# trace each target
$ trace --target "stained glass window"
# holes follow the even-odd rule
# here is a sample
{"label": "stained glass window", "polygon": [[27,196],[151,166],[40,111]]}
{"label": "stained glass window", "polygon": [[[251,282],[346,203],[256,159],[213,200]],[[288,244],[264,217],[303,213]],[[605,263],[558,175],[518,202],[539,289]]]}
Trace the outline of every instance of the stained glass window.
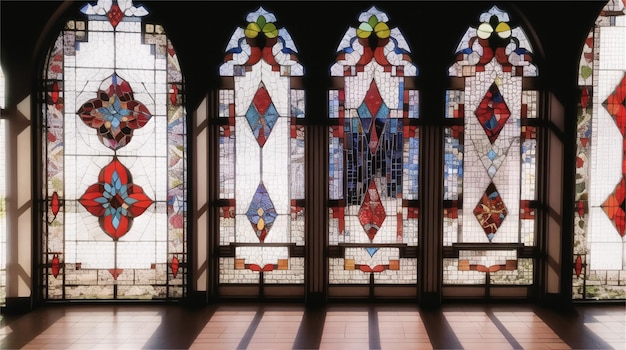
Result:
{"label": "stained glass window", "polygon": [[[6,124],[5,120],[0,118],[0,146],[0,307],[5,306],[6,296],[6,260],[7,248],[6,244],[7,230],[6,197],[6,174],[7,155],[6,146],[7,148],[6,139]],[[0,109],[3,109],[5,105],[5,78],[2,70],[0,67]]]}
{"label": "stained glass window", "polygon": [[449,76],[459,81],[460,89],[446,91],[446,116],[450,125],[445,128],[444,188],[444,249],[444,263],[443,284],[456,285],[476,284],[481,285],[527,285],[533,283],[533,259],[524,248],[535,245],[535,210],[532,204],[535,198],[536,146],[537,92],[526,90],[522,83],[525,78],[538,76],[538,71],[533,62],[532,47],[523,30],[511,23],[508,13],[495,6],[480,15],[478,24],[468,28],[456,49],[456,61],[449,69]]}
{"label": "stained glass window", "polygon": [[42,238],[42,260],[45,265],[42,278],[42,298],[47,299],[157,299],[181,298],[185,295],[187,258],[186,251],[186,115],[183,102],[183,79],[176,53],[162,26],[144,21],[149,12],[144,6],[133,5],[132,1],[99,0],[96,4],[86,4],[81,9],[82,17],[67,22],[50,50],[43,74],[44,82],[42,130],[43,177],[42,194],[45,201]]}
{"label": "stained glass window", "polygon": [[338,46],[336,62],[331,66],[331,74],[337,83],[336,88],[329,91],[329,200],[329,283],[334,284],[391,284],[415,284],[417,280],[418,209],[418,154],[419,150],[418,107],[418,91],[413,88],[413,80],[418,72],[416,65],[411,62],[409,45],[398,28],[390,26],[388,15],[374,6],[358,16],[358,27],[349,27]]}
{"label": "stained glass window", "polygon": [[623,1],[608,1],[598,17],[584,44],[579,67],[578,83],[581,91],[579,103],[577,129],[576,186],[575,201],[573,299],[626,299],[626,221],[625,217],[626,179],[626,14]]}
{"label": "stained glass window", "polygon": [[6,138],[7,132],[6,127],[6,123],[4,119],[0,119],[0,133],[2,141],[0,144],[0,307],[4,307],[6,300],[6,276],[7,232],[7,204],[6,191],[7,185],[6,180],[6,164],[7,160],[6,143]]}
{"label": "stained glass window", "polygon": [[220,255],[219,282],[225,284],[237,283],[264,284],[304,284],[304,139],[305,135],[304,120],[304,90],[298,87],[304,72],[303,66],[298,62],[296,46],[288,31],[276,25],[276,15],[261,8],[247,15],[245,27],[236,28],[227,45],[225,60],[218,72],[226,81],[219,94],[220,154],[219,165],[220,225],[219,244],[230,253]]}

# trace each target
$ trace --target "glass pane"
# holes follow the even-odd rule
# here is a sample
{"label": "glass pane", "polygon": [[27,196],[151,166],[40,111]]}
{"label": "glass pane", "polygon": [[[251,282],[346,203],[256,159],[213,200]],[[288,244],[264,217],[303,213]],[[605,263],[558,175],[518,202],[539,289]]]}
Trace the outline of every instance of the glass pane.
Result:
{"label": "glass pane", "polygon": [[537,92],[524,90],[522,86],[522,78],[537,76],[537,69],[531,61],[532,48],[521,27],[511,27],[508,14],[495,6],[480,16],[480,23],[475,27],[469,27],[457,48],[456,61],[449,69],[450,76],[463,80],[464,88],[460,90],[449,90],[446,95],[446,116],[450,121],[450,126],[445,128],[444,185],[444,246],[454,247],[444,259],[444,284],[533,284],[532,256],[526,256],[522,247],[535,245],[535,212],[533,204],[535,198],[536,146]]}
{"label": "glass pane", "polygon": [[626,299],[626,226],[625,222],[626,170],[626,19],[623,2],[609,0],[586,39],[580,61],[578,81],[581,92],[579,104],[577,128],[578,132],[577,147],[576,200],[575,204],[573,294],[573,299]]}
{"label": "glass pane", "polygon": [[329,91],[329,114],[332,125],[329,129],[329,218],[329,280],[331,284],[369,284],[371,279],[377,284],[415,284],[417,280],[418,206],[418,173],[419,129],[417,125],[418,113],[418,91],[411,88],[413,79],[417,74],[417,67],[411,62],[408,44],[398,28],[389,28],[387,14],[372,6],[368,11],[360,13],[358,28],[349,27],[340,43],[336,61],[331,68],[331,75],[340,81],[340,88]]}
{"label": "glass pane", "polygon": [[[6,282],[7,278],[6,273],[7,237],[7,187],[7,137],[6,122],[4,119],[0,119],[0,147],[0,307],[4,307],[6,302]],[[2,82],[4,86],[4,77],[0,77]]]}
{"label": "glass pane", "polygon": [[[7,247],[6,243],[7,233],[7,200],[6,195],[7,185],[6,181],[7,171],[7,139],[6,122],[4,119],[0,119],[0,149],[0,307],[4,307],[6,302],[6,261]],[[0,109],[5,108],[5,79],[3,71],[0,66]]]}
{"label": "glass pane", "polygon": [[46,267],[43,271],[43,295],[45,299],[159,299],[184,297],[186,281],[186,126],[182,92],[182,76],[174,49],[161,26],[141,21],[147,10],[130,2],[100,2],[95,5],[86,4],[81,10],[85,18],[67,22],[50,51],[44,73],[43,135],[44,179],[42,194],[46,204],[43,219],[42,257]]}
{"label": "glass pane", "polygon": [[248,14],[246,26],[237,28],[227,45],[225,63],[220,66],[220,74],[232,87],[219,90],[220,154],[220,245],[230,247],[232,253],[220,257],[220,283],[304,284],[304,251],[297,248],[304,246],[304,122],[305,99],[304,91],[292,87],[305,73],[297,59],[297,50],[293,40],[285,28],[277,29],[275,15],[261,8]]}

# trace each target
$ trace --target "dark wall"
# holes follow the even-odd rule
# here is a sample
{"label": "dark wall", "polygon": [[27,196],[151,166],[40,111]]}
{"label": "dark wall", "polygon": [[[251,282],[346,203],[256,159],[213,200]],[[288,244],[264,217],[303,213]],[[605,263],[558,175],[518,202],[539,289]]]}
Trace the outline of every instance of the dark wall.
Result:
{"label": "dark wall", "polygon": [[[399,27],[410,45],[414,60],[420,69],[418,83],[424,99],[439,98],[447,83],[447,68],[453,62],[455,47],[468,26],[476,26],[480,14],[496,4],[511,15],[511,25],[523,24],[534,46],[535,60],[540,70],[541,84],[554,92],[564,105],[575,103],[577,94],[576,85],[578,62],[585,37],[605,1],[511,1],[493,2],[471,1],[384,1],[374,2],[352,1],[279,1],[259,2],[237,1],[197,1],[134,1],[135,5],[142,4],[151,12],[144,20],[163,23],[176,48],[187,82],[188,105],[192,108],[200,102],[206,91],[218,87],[218,68],[223,59],[223,51],[235,27],[245,25],[246,14],[262,6],[277,16],[277,27],[285,27],[293,38],[299,51],[299,57],[306,70],[305,87],[311,91],[308,96],[308,116],[319,115],[320,120],[325,118],[325,90],[331,85],[328,75],[338,44],[348,26],[358,26],[358,15],[374,5],[388,14],[390,27]],[[81,16],[79,9],[86,1],[31,1],[1,0],[0,4],[1,62],[8,84],[8,109],[29,94],[39,73],[45,51],[68,18]]]}

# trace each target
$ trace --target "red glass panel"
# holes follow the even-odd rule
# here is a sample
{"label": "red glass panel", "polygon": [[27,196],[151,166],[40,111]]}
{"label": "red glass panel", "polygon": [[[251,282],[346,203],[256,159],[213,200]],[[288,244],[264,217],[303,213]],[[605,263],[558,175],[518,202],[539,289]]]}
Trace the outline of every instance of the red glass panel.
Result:
{"label": "red glass panel", "polygon": [[178,93],[178,89],[176,85],[177,84],[172,84],[172,87],[170,95],[170,101],[172,105],[176,105],[177,103]]}
{"label": "red glass panel", "polygon": [[581,100],[581,104],[582,108],[587,108],[589,97],[588,90],[586,86],[582,88]]}
{"label": "red glass panel", "polygon": [[604,103],[604,106],[609,113],[614,119],[622,135],[625,136],[626,134],[626,76],[625,74],[620,83],[616,88],[614,92],[610,95]]}
{"label": "red glass panel", "polygon": [[124,16],[123,12],[121,10],[117,4],[113,4],[109,12],[107,14],[108,19],[109,17],[109,22],[111,23],[113,27],[116,27],[123,18]]}
{"label": "red glass panel", "polygon": [[502,200],[497,189],[493,183],[490,184],[478,203],[473,212],[482,227],[490,242],[508,213],[507,209]]}
{"label": "red glass panel", "polygon": [[174,278],[176,278],[179,267],[179,261],[177,257],[175,255],[172,259],[171,266],[172,273]]}
{"label": "red glass panel", "polygon": [[123,269],[113,268],[115,269],[108,269],[109,272],[113,277],[115,281],[123,271]]}
{"label": "red glass panel", "polygon": [[492,144],[495,142],[511,114],[496,84],[494,82],[491,86],[476,110],[475,114]]}
{"label": "red glass panel", "polygon": [[580,255],[577,255],[577,256],[574,267],[577,278],[578,276],[579,278],[582,271],[582,259]]}
{"label": "red glass panel", "polygon": [[52,196],[50,203],[51,207],[51,211],[53,215],[54,216],[52,222],[55,219],[60,209],[60,201],[58,195],[59,194],[55,191]]}
{"label": "red glass panel", "polygon": [[99,217],[100,226],[108,236],[116,240],[126,234],[130,229],[134,218],[142,214],[153,202],[144,192],[141,187],[132,183],[132,177],[128,169],[115,157],[113,161],[103,168],[100,173],[98,178],[99,182],[90,186],[78,201],[93,215]]}
{"label": "red glass panel", "polygon": [[386,213],[381,201],[380,202],[380,197],[374,180],[372,180],[369,187],[362,205],[358,214],[359,220],[370,240],[373,240],[377,232],[386,218]]}
{"label": "red glass panel", "polygon": [[55,254],[52,259],[51,264],[51,270],[52,274],[56,279],[60,272],[60,261],[58,257],[58,254]]}
{"label": "red glass panel", "polygon": [[626,235],[626,215],[625,211],[626,193],[626,180],[622,179],[613,192],[602,205],[603,210],[618,230],[618,234],[623,237]]}
{"label": "red glass panel", "polygon": [[59,87],[57,82],[54,82],[52,86],[51,99],[54,104],[55,104],[58,102],[59,96]]}

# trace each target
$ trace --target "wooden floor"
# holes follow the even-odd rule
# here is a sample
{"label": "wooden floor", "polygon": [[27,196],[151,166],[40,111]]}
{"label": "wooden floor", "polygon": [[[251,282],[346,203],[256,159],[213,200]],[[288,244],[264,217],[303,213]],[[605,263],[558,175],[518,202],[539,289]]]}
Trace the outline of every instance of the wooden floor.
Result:
{"label": "wooden floor", "polygon": [[194,309],[179,305],[72,305],[43,307],[24,315],[3,315],[0,324],[0,349],[262,349],[468,349],[626,349],[626,304],[576,305],[573,311],[558,312],[532,305],[448,304],[436,310],[423,310],[412,304],[393,305],[387,304],[330,304],[322,309],[308,309],[299,304],[217,304]]}

